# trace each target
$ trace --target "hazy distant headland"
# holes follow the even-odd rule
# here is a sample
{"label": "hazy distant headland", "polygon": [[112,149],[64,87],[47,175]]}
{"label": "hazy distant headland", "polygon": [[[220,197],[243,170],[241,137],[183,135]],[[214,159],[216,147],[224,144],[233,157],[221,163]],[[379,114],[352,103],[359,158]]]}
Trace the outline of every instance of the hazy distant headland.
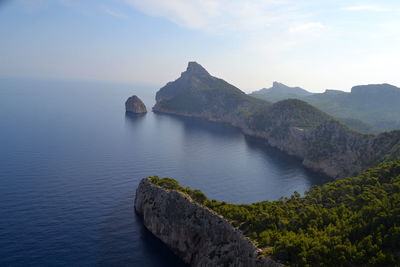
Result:
{"label": "hazy distant headland", "polygon": [[291,98],[300,99],[320,109],[341,121],[345,124],[361,132],[375,134],[379,132],[395,130],[400,128],[400,88],[389,84],[375,84],[355,86],[352,88],[350,93],[337,90],[327,90],[323,93],[311,93],[299,87],[290,87],[274,81],[272,88],[264,88],[258,91],[251,93],[252,96],[272,102],[275,102]]}

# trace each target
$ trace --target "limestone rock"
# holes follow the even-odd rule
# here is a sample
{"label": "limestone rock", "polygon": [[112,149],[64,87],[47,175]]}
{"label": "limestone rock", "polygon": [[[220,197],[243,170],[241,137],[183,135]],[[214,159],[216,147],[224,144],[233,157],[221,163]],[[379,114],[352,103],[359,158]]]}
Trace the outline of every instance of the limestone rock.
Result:
{"label": "limestone rock", "polygon": [[142,114],[147,112],[147,110],[145,104],[135,95],[128,98],[125,103],[126,112],[128,112],[138,114]]}
{"label": "limestone rock", "polygon": [[269,258],[258,256],[259,249],[255,246],[237,229],[233,227],[230,223],[220,216],[207,208],[196,203],[188,196],[183,193],[172,190],[168,190],[151,183],[148,178],[142,180],[136,192],[135,205],[135,209],[138,214],[143,217],[143,222],[146,228],[162,241],[177,255],[185,262],[193,266],[243,266],[250,267],[254,266],[277,267],[282,265]]}

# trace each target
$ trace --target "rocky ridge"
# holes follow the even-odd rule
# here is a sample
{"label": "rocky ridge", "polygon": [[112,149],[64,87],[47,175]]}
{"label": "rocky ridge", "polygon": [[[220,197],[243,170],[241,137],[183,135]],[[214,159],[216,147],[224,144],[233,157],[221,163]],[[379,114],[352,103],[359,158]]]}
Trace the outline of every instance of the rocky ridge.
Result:
{"label": "rocky ridge", "polygon": [[299,98],[311,95],[313,94],[299,87],[290,87],[283,84],[275,81],[272,86],[272,87],[268,88],[264,88],[260,90],[254,92],[250,94],[252,96],[267,100],[273,102],[275,102],[287,99],[294,98]]}

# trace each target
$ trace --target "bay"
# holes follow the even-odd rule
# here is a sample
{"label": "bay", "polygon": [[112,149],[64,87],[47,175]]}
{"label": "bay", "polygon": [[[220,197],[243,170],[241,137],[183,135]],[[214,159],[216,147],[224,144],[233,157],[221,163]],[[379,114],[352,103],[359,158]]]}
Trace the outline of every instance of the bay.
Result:
{"label": "bay", "polygon": [[[183,266],[182,262],[144,228],[139,218],[135,215],[133,206],[136,188],[141,178],[153,175],[176,178],[182,185],[201,190],[211,198],[234,203],[248,203],[265,200],[273,200],[290,195],[295,191],[303,193],[313,185],[326,181],[323,177],[303,168],[300,161],[266,145],[263,141],[246,137],[237,129],[228,125],[196,119],[151,113],[157,86],[101,82],[0,78],[0,266]],[[125,115],[124,101],[134,93],[146,103],[149,113],[143,116]]]}

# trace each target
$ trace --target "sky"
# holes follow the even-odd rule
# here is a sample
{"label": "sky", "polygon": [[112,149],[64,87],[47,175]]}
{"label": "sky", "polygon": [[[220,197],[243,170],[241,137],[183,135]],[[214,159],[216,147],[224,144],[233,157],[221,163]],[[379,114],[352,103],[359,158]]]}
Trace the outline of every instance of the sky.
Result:
{"label": "sky", "polygon": [[271,86],[273,80],[292,86],[298,86],[314,92],[322,92],[326,89],[350,90],[353,85],[377,83],[390,83],[400,87],[400,0],[394,0],[247,0],[0,0],[0,76],[9,77],[98,80],[149,84],[160,86],[179,77],[186,68],[188,61],[196,61],[202,65],[214,76],[220,77],[247,92]]}

